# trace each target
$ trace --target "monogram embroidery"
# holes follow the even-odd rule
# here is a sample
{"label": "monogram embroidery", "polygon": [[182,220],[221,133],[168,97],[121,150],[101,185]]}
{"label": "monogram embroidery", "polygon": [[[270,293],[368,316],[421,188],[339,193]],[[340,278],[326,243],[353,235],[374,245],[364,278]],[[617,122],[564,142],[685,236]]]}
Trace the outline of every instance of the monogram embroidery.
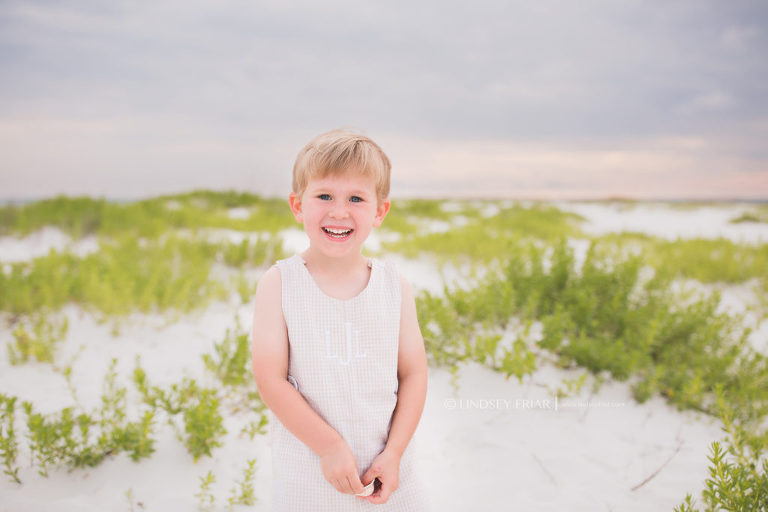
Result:
{"label": "monogram embroidery", "polygon": [[360,332],[352,329],[352,324],[349,322],[345,322],[345,340],[340,343],[334,343],[331,339],[331,335],[330,330],[325,330],[324,334],[325,338],[326,352],[326,358],[331,359],[338,359],[339,364],[344,365],[348,365],[352,359],[366,358],[366,353],[361,351],[360,342]]}

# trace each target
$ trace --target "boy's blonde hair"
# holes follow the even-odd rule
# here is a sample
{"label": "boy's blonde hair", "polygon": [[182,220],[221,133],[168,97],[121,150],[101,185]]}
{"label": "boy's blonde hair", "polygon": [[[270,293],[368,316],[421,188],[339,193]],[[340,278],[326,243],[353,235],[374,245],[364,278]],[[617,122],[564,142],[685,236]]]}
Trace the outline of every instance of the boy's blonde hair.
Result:
{"label": "boy's blonde hair", "polygon": [[310,179],[327,177],[331,175],[341,175],[348,172],[355,172],[375,179],[378,204],[389,197],[391,164],[388,158],[381,148],[367,136],[347,130],[333,130],[314,137],[299,153],[293,169],[292,189],[298,196],[302,195]]}

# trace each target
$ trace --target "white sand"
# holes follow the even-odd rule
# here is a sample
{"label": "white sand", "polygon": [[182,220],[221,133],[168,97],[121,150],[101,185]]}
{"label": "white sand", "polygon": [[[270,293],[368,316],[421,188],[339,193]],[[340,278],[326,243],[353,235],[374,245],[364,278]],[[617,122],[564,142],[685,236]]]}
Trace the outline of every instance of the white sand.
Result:
{"label": "white sand", "polygon": [[627,231],[644,233],[672,240],[679,238],[725,238],[738,243],[768,243],[768,223],[730,223],[731,220],[753,209],[749,205],[741,204],[682,209],[663,204],[641,203],[630,205],[619,203],[584,203],[563,201],[554,203],[558,208],[580,214],[588,220],[583,227],[588,234],[598,235],[608,233]]}
{"label": "white sand", "polygon": [[71,237],[58,228],[49,226],[41,229],[25,237],[7,236],[0,237],[0,262],[9,263],[24,261],[47,255],[52,250],[58,252],[68,251],[78,256],[82,257],[99,249],[98,240],[92,236],[85,237],[74,242]]}
{"label": "white sand", "polygon": [[[608,383],[593,397],[587,384],[578,398],[592,405],[559,402],[555,411],[551,389],[559,387],[563,378],[577,378],[584,370],[561,370],[546,364],[521,383],[473,363],[461,368],[455,389],[448,371],[432,368],[426,406],[415,440],[422,476],[431,494],[434,510],[531,510],[574,511],[619,510],[625,511],[670,510],[690,492],[697,496],[706,477],[708,445],[723,435],[713,419],[695,413],[678,411],[658,397],[640,405],[633,401],[627,383]],[[28,450],[23,442],[19,459],[21,486],[0,477],[0,511],[131,511],[126,492],[131,491],[135,511],[195,511],[200,478],[210,469],[218,478],[213,490],[219,510],[225,510],[229,493],[250,458],[257,458],[256,506],[246,510],[265,511],[270,509],[271,456],[265,435],[250,440],[239,432],[254,415],[226,415],[224,446],[195,463],[167,426],[157,422],[157,451],[150,458],[134,464],[125,453],[108,459],[97,467],[79,470],[51,469],[49,478],[40,477],[30,464]],[[212,384],[203,367],[200,355],[209,351],[239,319],[242,326],[250,326],[251,307],[232,300],[175,320],[149,315],[131,315],[116,337],[110,333],[111,325],[100,324],[74,306],[63,308],[71,326],[56,358],[61,368],[83,347],[73,366],[73,379],[81,404],[89,409],[98,403],[102,379],[112,358],[118,358],[119,379],[132,391],[129,379],[137,354],[153,384],[168,385],[187,375]],[[701,231],[724,236],[756,240],[764,236],[765,227],[751,224],[752,232],[726,222],[733,212],[721,215],[720,228],[711,228],[714,213],[704,208],[697,220],[695,212],[644,208],[619,213],[586,205],[578,209],[590,218],[592,230],[639,229],[661,235],[677,225],[677,236],[700,236]],[[4,350],[0,350],[0,391],[34,402],[37,411],[50,412],[73,404],[63,376],[44,364],[10,365]],[[47,228],[24,239],[0,238],[0,262],[22,261],[47,252],[77,245],[56,230]],[[443,281],[461,283],[466,269],[438,268],[427,260],[411,261],[389,254],[415,289],[442,293]],[[733,312],[743,311],[752,297],[740,286],[725,290],[723,307]],[[285,232],[285,250],[290,254],[306,247],[306,236],[299,229]],[[768,346],[768,329],[764,321],[751,339],[756,347]],[[0,346],[13,339],[5,322],[0,329]],[[579,256],[583,258],[584,243],[572,241]],[[636,490],[631,490],[663,466],[660,472]],[[18,411],[17,428],[21,428],[23,413]],[[130,390],[129,403],[137,397]]]}

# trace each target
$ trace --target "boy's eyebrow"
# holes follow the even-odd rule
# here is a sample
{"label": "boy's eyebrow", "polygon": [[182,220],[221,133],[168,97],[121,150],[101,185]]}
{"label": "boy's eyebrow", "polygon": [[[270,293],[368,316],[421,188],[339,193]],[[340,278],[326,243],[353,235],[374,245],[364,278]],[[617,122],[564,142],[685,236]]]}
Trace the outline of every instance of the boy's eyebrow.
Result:
{"label": "boy's eyebrow", "polygon": [[[365,195],[369,194],[372,192],[362,189],[354,189],[346,192],[350,194]],[[323,187],[321,186],[316,189],[315,188],[315,193],[330,191],[331,189],[327,187]]]}

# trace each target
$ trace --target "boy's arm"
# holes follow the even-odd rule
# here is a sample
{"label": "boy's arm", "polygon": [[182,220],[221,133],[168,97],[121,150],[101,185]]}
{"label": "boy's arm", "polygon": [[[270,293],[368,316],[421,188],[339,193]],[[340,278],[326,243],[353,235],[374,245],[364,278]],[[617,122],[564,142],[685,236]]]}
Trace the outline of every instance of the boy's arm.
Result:
{"label": "boy's arm", "polygon": [[426,398],[428,369],[423,339],[418,322],[415,300],[409,283],[401,276],[402,292],[401,320],[398,353],[398,377],[399,383],[397,404],[393,414],[392,424],[385,449],[396,454],[401,457],[417,427],[422,414]]}
{"label": "boy's arm", "polygon": [[341,492],[358,493],[363,491],[354,456],[342,436],[317,414],[295,388],[287,381],[289,348],[287,330],[282,310],[281,276],[278,268],[272,267],[260,278],[255,296],[255,307],[252,334],[252,359],[254,375],[261,398],[286,428],[321,458],[324,477]]}
{"label": "boy's arm", "polygon": [[366,499],[372,503],[381,504],[386,502],[389,496],[399,486],[399,462],[417,427],[422,414],[427,392],[427,376],[428,370],[424,344],[418,322],[414,297],[408,282],[401,276],[402,299],[400,332],[398,351],[398,396],[386,445],[383,451],[375,459],[362,479],[364,484],[371,482],[376,477],[380,477],[382,484],[380,491]]}

